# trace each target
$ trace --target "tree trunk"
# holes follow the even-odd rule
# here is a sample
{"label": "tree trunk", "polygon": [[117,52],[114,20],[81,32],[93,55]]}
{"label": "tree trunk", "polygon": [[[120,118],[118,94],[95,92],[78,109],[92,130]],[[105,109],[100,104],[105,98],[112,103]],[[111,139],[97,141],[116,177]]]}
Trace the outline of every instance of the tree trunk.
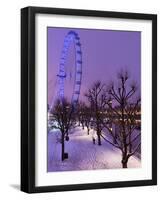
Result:
{"label": "tree trunk", "polygon": [[127,162],[122,162],[122,168],[127,168]]}
{"label": "tree trunk", "polygon": [[84,124],[82,122],[82,128],[84,131]]}
{"label": "tree trunk", "polygon": [[87,128],[87,133],[89,136],[89,128]]}
{"label": "tree trunk", "polygon": [[132,151],[132,144],[130,142],[129,147],[129,153],[133,152]]}
{"label": "tree trunk", "polygon": [[64,153],[65,149],[64,140],[64,133],[62,133],[62,155],[61,156],[63,162],[64,159]]}
{"label": "tree trunk", "polygon": [[128,158],[126,154],[124,154],[122,158],[122,168],[127,168]]}
{"label": "tree trunk", "polygon": [[131,137],[131,131],[130,129],[129,138],[129,152],[131,153],[132,152],[132,148]]}
{"label": "tree trunk", "polygon": [[100,132],[97,132],[98,140],[98,145],[101,145],[101,139]]}

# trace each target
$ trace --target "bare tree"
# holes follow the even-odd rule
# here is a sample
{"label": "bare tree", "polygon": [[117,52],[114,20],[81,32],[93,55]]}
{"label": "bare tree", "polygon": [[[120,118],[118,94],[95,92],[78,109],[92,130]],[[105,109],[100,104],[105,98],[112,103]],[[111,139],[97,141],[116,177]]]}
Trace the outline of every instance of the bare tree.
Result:
{"label": "bare tree", "polygon": [[78,126],[81,126],[81,106],[80,101],[77,105],[76,116],[76,118],[78,122]]}
{"label": "bare tree", "polygon": [[80,101],[77,106],[76,115],[77,119],[79,124],[77,125],[82,126],[83,130],[85,125],[84,122],[84,111],[85,103],[81,101]]}
{"label": "bare tree", "polygon": [[91,108],[87,106],[85,106],[84,109],[84,122],[87,129],[87,133],[89,136],[91,122]]}
{"label": "bare tree", "polygon": [[103,84],[99,81],[98,81],[93,84],[93,85],[87,92],[85,95],[87,98],[90,104],[91,111],[92,117],[92,122],[94,127],[95,127],[98,139],[98,145],[101,145],[101,132],[103,128],[102,120],[103,112],[105,108],[106,104],[106,100],[107,96],[105,90],[105,85]]}
{"label": "bare tree", "polygon": [[137,125],[138,112],[140,109],[140,97],[136,97],[136,93],[137,89],[136,84],[129,85],[129,76],[127,72],[125,71],[118,74],[118,84],[111,83],[108,87],[107,92],[109,96],[107,102],[106,102],[112,114],[113,118],[112,123],[118,128],[114,130],[110,127],[109,126],[109,121],[107,124],[105,119],[102,120],[102,121],[104,125],[107,129],[109,134],[108,133],[108,137],[102,134],[101,135],[107,142],[111,144],[115,147],[121,150],[122,154],[122,166],[123,168],[127,168],[127,164],[130,157],[136,153],[140,147],[141,143],[140,142],[140,132],[138,133],[135,132]]}
{"label": "bare tree", "polygon": [[85,108],[86,106],[84,102],[79,102],[78,107],[77,116],[78,114],[79,125],[83,126],[82,127],[83,130],[85,126]]}
{"label": "bare tree", "polygon": [[79,117],[77,117],[80,122],[79,121],[79,126],[81,123],[83,130],[85,126],[87,129],[87,134],[89,134],[90,129],[91,115],[91,111],[90,107],[85,104],[84,102],[80,102],[79,105],[79,109],[77,111],[77,116]]}
{"label": "bare tree", "polygon": [[52,109],[51,113],[53,116],[53,123],[52,127],[60,130],[61,134],[61,136],[62,152],[61,156],[62,162],[65,158],[65,139],[68,140],[69,140],[68,133],[70,129],[74,126],[74,122],[72,112],[72,107],[70,103],[65,99],[63,100],[57,100],[55,104],[53,109]]}

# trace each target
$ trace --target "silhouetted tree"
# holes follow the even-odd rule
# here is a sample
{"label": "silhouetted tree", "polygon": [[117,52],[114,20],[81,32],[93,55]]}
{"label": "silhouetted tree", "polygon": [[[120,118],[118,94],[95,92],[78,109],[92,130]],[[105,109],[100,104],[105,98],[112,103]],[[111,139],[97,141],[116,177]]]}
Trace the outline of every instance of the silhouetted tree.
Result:
{"label": "silhouetted tree", "polygon": [[104,127],[106,127],[108,131],[108,139],[105,135],[101,134],[102,137],[108,142],[117,148],[121,150],[122,154],[122,166],[123,168],[127,168],[127,164],[130,157],[136,153],[140,147],[141,143],[140,142],[140,132],[136,134],[134,130],[136,129],[138,117],[138,111],[140,107],[140,97],[136,97],[136,93],[137,89],[136,84],[134,83],[130,85],[129,82],[129,76],[127,72],[123,71],[118,74],[118,83],[115,84],[113,83],[110,84],[107,89],[107,92],[109,96],[107,101],[106,102],[112,115],[113,120],[112,121],[115,126],[117,126],[117,129],[113,130],[105,120],[102,120]]}
{"label": "silhouetted tree", "polygon": [[53,116],[53,123],[52,127],[60,130],[61,134],[62,153],[61,156],[62,162],[65,158],[64,156],[65,148],[65,139],[67,140],[69,139],[68,134],[69,130],[73,127],[75,123],[74,118],[72,114],[72,107],[70,103],[65,99],[63,100],[57,100],[51,112],[51,113]]}
{"label": "silhouetted tree", "polygon": [[84,122],[87,129],[87,133],[89,136],[91,122],[91,108],[87,106],[85,106],[84,109]]}
{"label": "silhouetted tree", "polygon": [[87,98],[90,104],[90,106],[92,117],[92,123],[96,131],[98,139],[98,145],[101,145],[101,132],[103,128],[102,120],[103,112],[105,108],[106,104],[107,95],[105,91],[105,85],[103,84],[99,81],[98,81],[93,84],[93,85],[87,92],[85,95]]}
{"label": "silhouetted tree", "polygon": [[76,116],[78,121],[78,125],[81,126],[82,126],[83,130],[85,125],[84,123],[85,122],[84,119],[85,121],[84,117],[85,119],[84,113],[85,103],[81,101],[80,101],[77,106]]}

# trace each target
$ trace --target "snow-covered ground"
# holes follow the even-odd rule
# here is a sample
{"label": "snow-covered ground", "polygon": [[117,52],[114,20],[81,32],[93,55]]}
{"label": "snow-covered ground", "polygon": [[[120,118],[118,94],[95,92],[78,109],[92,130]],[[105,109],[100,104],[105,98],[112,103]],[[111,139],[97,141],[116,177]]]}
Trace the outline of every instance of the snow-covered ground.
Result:
{"label": "snow-covered ground", "polygon": [[[121,153],[119,149],[117,149],[102,139],[102,145],[100,146],[97,145],[97,141],[96,139],[96,144],[93,144],[92,139],[93,134],[93,130],[91,130],[89,135],[87,135],[87,131],[85,128],[83,131],[81,127],[76,127],[73,131],[69,136],[70,137],[69,141],[65,141],[65,150],[68,154],[69,158],[65,160],[62,163],[61,158],[61,143],[58,141],[60,137],[60,132],[57,130],[50,131],[48,134],[48,172],[57,171],[69,171],[78,170],[103,169],[122,168],[121,161]],[[129,158],[128,164],[128,168],[136,168],[141,167],[141,163],[140,159],[134,156]]]}

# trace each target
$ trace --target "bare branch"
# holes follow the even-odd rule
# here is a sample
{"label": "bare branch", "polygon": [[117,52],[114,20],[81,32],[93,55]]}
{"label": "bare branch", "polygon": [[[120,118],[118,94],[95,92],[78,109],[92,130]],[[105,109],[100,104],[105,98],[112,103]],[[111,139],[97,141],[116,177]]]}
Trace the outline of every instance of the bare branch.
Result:
{"label": "bare branch", "polygon": [[116,145],[112,142],[111,142],[101,134],[99,135],[107,142],[117,148],[121,150],[123,150],[118,146]]}
{"label": "bare branch", "polygon": [[140,132],[133,140],[126,145],[130,145],[131,142],[132,145],[134,141],[138,139],[137,138],[142,134]]}
{"label": "bare branch", "polygon": [[141,143],[139,143],[132,153],[129,153],[128,156],[129,157],[133,155],[134,155],[141,145]]}

